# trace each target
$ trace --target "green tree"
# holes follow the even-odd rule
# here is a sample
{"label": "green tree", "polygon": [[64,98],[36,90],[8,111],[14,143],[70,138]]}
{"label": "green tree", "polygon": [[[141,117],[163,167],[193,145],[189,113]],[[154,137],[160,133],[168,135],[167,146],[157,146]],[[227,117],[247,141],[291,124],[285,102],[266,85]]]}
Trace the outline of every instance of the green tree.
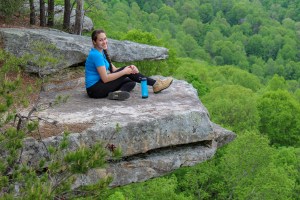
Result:
{"label": "green tree", "polygon": [[14,14],[20,9],[23,4],[24,4],[25,0],[1,0],[0,7],[0,16],[4,17],[7,20],[9,20],[13,15]]}
{"label": "green tree", "polygon": [[295,96],[299,103],[300,103],[300,88],[299,88],[295,91],[294,95],[295,93]]}
{"label": "green tree", "polygon": [[260,119],[259,129],[261,133],[266,134],[270,138],[271,144],[278,146],[300,146],[300,137],[299,133],[300,123],[300,105],[293,96],[292,96],[286,91],[280,90],[267,92],[261,96],[258,102],[258,107]]}
{"label": "green tree", "polygon": [[300,185],[300,148],[288,147],[281,147],[276,150],[278,150],[276,156],[275,154],[274,161],[275,165],[281,167],[285,169],[285,173],[287,173],[290,178],[295,180],[294,190],[293,195],[293,199],[299,199]]}
{"label": "green tree", "polygon": [[144,27],[145,31],[151,31],[155,28],[153,27],[157,27],[157,23],[159,20],[159,16],[157,14],[151,13],[150,13],[147,18],[147,23],[149,26]]}
{"label": "green tree", "polygon": [[262,88],[262,85],[258,77],[246,71],[233,66],[223,66],[217,68],[213,70],[211,70],[211,75],[215,83],[213,87],[220,86],[225,85],[223,84],[232,85],[239,85],[252,90],[254,92],[256,92]]}
{"label": "green tree", "polygon": [[213,18],[214,13],[213,11],[213,7],[211,3],[204,3],[199,6],[199,14],[200,18],[203,23],[207,23],[211,21]]}
{"label": "green tree", "polygon": [[285,77],[278,76],[276,73],[268,83],[266,89],[271,91],[282,90],[286,90],[287,88],[286,82],[284,78]]}
{"label": "green tree", "polygon": [[220,31],[224,36],[228,37],[232,33],[231,31],[231,27],[226,18],[225,18],[221,15],[216,15],[216,16],[209,25],[209,29],[214,30],[220,30]]}
{"label": "green tree", "polygon": [[284,72],[283,72],[284,74],[283,75],[286,80],[298,80],[300,77],[300,62],[290,61],[288,61],[285,66]]}
{"label": "green tree", "polygon": [[138,184],[137,183],[128,185],[117,189],[113,190],[114,193],[109,196],[109,199],[126,199],[131,200],[135,199],[146,200],[155,200],[159,199],[170,200],[192,200],[192,198],[191,197],[176,193],[177,184],[177,180],[175,176],[171,176],[170,178],[158,178],[151,180]]}
{"label": "green tree", "polygon": [[112,14],[110,14],[109,19],[113,21],[114,23],[113,30],[111,30],[110,35],[111,38],[120,39],[129,29],[128,25],[129,21],[129,17],[127,13],[123,11],[119,10],[118,10]]}
{"label": "green tree", "polygon": [[195,89],[197,90],[198,94],[198,95],[202,97],[203,96],[207,93],[209,92],[209,88],[200,80],[200,78],[195,75],[194,75],[190,73],[186,73],[185,75],[184,73],[185,80],[192,84]]}
{"label": "green tree", "polygon": [[135,29],[142,29],[143,27],[143,22],[146,15],[145,14],[140,8],[138,4],[135,2],[134,1],[131,5],[131,9],[129,13],[130,22],[130,26]]}
{"label": "green tree", "polygon": [[196,40],[190,35],[183,32],[179,32],[176,36],[176,38],[180,38],[180,43],[184,50],[187,56],[191,57],[192,58],[197,58],[198,56],[198,51],[200,48]]}
{"label": "green tree", "polygon": [[175,9],[169,6],[163,5],[156,13],[157,15],[161,17],[165,15],[167,16],[170,22],[175,23],[179,23],[179,16]]}
{"label": "green tree", "polygon": [[186,195],[191,195],[195,198],[192,199],[206,200],[213,199],[227,199],[226,184],[223,179],[222,169],[219,168],[219,158],[213,158],[212,160],[206,161],[202,163],[189,168],[182,168],[176,171],[172,174],[175,174],[178,180],[178,187],[177,191],[182,193]]}
{"label": "green tree", "polygon": [[251,90],[237,85],[225,85],[211,89],[210,93],[203,97],[203,101],[205,105],[208,109],[211,115],[211,119],[215,122],[229,128],[236,132],[242,132],[248,130],[257,130],[258,128],[259,117],[257,108],[256,107],[256,97],[255,93]]}
{"label": "green tree", "polygon": [[278,55],[280,57],[283,59],[288,61],[289,60],[296,60],[298,52],[296,46],[297,46],[296,41],[295,43],[290,45],[291,44],[286,44],[279,50]]}
{"label": "green tree", "polygon": [[175,7],[181,18],[181,20],[188,18],[198,19],[197,18],[198,16],[197,7],[196,3],[193,1],[184,1],[184,3],[178,3]]}
{"label": "green tree", "polygon": [[263,79],[265,76],[265,64],[264,60],[260,57],[254,56],[250,56],[249,55],[248,60],[250,64],[250,69],[249,71],[253,74],[260,78],[261,79]]}
{"label": "green tree", "polygon": [[213,159],[189,168],[182,168],[174,172],[178,180],[178,192],[188,195],[192,195],[196,199],[260,199],[291,199],[297,192],[296,187],[299,175],[299,151],[289,148],[278,150],[269,146],[269,141],[266,137],[254,132],[246,132],[240,135],[231,143],[224,148],[220,149],[217,154]]}
{"label": "green tree", "polygon": [[[283,38],[280,33],[281,30],[277,30],[280,28],[275,28],[276,23],[274,26],[262,26],[260,29],[260,34],[262,35],[263,39],[262,43],[263,47],[263,49],[262,58],[266,61],[268,61],[270,59],[271,59],[275,60],[279,51],[282,46],[284,41]],[[279,23],[278,26],[280,26]]]}
{"label": "green tree", "polygon": [[284,70],[284,66],[279,62],[274,61],[271,57],[270,60],[269,58],[265,65],[265,73],[264,71],[266,78],[270,78],[274,76],[275,74],[282,75]]}
{"label": "green tree", "polygon": [[144,1],[146,2],[143,6],[142,8],[144,8],[142,9],[149,13],[154,13],[160,8],[164,5],[163,4],[161,0],[157,0],[153,1]]}
{"label": "green tree", "polygon": [[224,156],[221,159],[220,166],[224,179],[228,194],[228,198],[239,199],[290,199],[292,196],[295,183],[295,178],[290,176],[289,172],[285,170],[288,167],[282,167],[278,166],[274,163],[275,159],[276,151],[269,146],[269,140],[265,137],[263,137],[256,133],[251,132],[237,136],[239,137],[229,145]]}
{"label": "green tree", "polygon": [[[168,76],[174,72],[177,68],[178,67],[178,63],[175,51],[170,47],[169,50],[169,56],[168,60],[159,61],[155,62],[143,61],[138,61],[134,63],[138,66],[140,66],[142,71],[147,75],[159,74],[163,75]],[[157,38],[154,34],[147,32],[139,31],[141,30],[132,29],[120,39],[125,40],[129,40],[145,44],[147,44],[159,46],[164,46],[164,45],[168,46],[168,44],[163,44],[163,41]]]}
{"label": "green tree", "polygon": [[120,39],[124,40],[128,40],[144,44],[146,44],[158,46],[162,46],[163,45],[163,41],[159,40],[154,34],[148,32],[144,32],[140,30],[135,29],[131,29],[133,30],[128,31],[126,35],[125,35]]}
{"label": "green tree", "polygon": [[211,1],[214,9],[214,11],[215,15],[218,11],[220,11],[225,14],[227,14],[232,8],[234,4],[234,1],[232,0],[223,1],[221,0],[213,0]]}
{"label": "green tree", "polygon": [[231,25],[242,23],[245,19],[247,15],[249,12],[249,8],[251,7],[250,3],[245,1],[240,1],[242,2],[235,3],[231,10],[229,11],[227,15],[228,15],[228,20]]}
{"label": "green tree", "polygon": [[246,56],[246,55],[243,44],[239,42],[236,42],[234,43],[230,41],[226,41],[222,40],[223,41],[215,41],[212,47],[212,51],[214,55],[219,56],[223,58],[223,62],[222,65],[237,65],[241,68],[246,69],[248,68],[248,62]]}
{"label": "green tree", "polygon": [[256,35],[258,34],[254,35],[248,38],[247,45],[246,43],[245,48],[248,56],[249,55],[261,56],[263,52],[263,47],[262,43],[263,39],[261,35]]}
{"label": "green tree", "polygon": [[202,40],[200,39],[203,39],[203,24],[199,23],[197,20],[189,18],[188,18],[184,20],[182,24],[182,27],[185,32],[190,35],[195,39],[196,39],[199,45]]}
{"label": "green tree", "polygon": [[211,31],[206,34],[204,41],[204,45],[205,49],[211,56],[215,56],[213,48],[215,42],[218,41],[224,40],[224,36],[223,35],[220,31],[219,29],[215,29]]}
{"label": "green tree", "polygon": [[300,88],[300,85],[298,81],[294,80],[288,80],[286,81],[287,89],[290,93],[294,94],[297,89]]}
{"label": "green tree", "polygon": [[270,17],[273,19],[280,21],[283,19],[286,14],[286,10],[279,5],[281,4],[276,3],[272,4],[274,3],[271,4],[266,7],[269,7],[270,9],[269,14],[270,12]]}

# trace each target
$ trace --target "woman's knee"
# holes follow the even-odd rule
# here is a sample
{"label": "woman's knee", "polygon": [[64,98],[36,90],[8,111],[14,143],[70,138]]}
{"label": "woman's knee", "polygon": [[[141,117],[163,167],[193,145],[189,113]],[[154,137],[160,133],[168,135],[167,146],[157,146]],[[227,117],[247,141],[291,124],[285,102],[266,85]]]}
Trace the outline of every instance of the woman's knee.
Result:
{"label": "woman's knee", "polygon": [[131,81],[129,82],[124,83],[121,87],[121,90],[124,91],[131,92],[129,91],[133,90],[136,85],[136,82]]}

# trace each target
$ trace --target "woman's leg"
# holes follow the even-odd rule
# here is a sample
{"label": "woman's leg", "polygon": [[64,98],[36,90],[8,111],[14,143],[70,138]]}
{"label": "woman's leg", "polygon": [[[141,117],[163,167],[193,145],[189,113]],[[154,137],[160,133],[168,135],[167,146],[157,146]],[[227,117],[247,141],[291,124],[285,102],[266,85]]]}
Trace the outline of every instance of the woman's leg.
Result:
{"label": "woman's leg", "polygon": [[[139,73],[135,74],[131,74],[126,76],[132,80],[132,81],[140,83],[142,78],[145,78],[143,77],[147,78],[147,83],[149,86],[153,86],[155,84],[156,80],[150,78],[143,75]],[[116,72],[123,70],[126,66],[119,68]]]}
{"label": "woman's leg", "polygon": [[[135,86],[136,82],[140,83],[143,77],[147,78],[147,83],[149,86],[153,86],[156,82],[156,80],[150,78],[143,75],[139,73],[135,74],[132,74],[124,76],[121,77],[115,80],[105,83],[102,82],[102,80],[98,81],[98,82],[89,88],[87,88],[87,92],[89,97],[94,98],[102,98],[107,97],[110,92],[113,92],[118,90],[130,92]],[[156,93],[168,87],[163,86],[163,88],[160,87],[154,91]],[[116,72],[123,70],[126,67],[120,67]],[[168,85],[172,84],[170,82]]]}
{"label": "woman's leg", "polygon": [[123,81],[120,88],[121,91],[125,91],[129,92],[133,90],[136,85],[136,82],[132,81],[130,78],[126,77]]}
{"label": "woman's leg", "polygon": [[[121,77],[117,79],[116,80],[105,83],[102,82],[102,80],[98,81],[97,83],[90,87],[86,89],[89,97],[94,98],[102,98],[107,97],[110,92],[114,92],[115,91],[120,90],[124,81],[127,77]],[[125,91],[124,89],[123,91]]]}

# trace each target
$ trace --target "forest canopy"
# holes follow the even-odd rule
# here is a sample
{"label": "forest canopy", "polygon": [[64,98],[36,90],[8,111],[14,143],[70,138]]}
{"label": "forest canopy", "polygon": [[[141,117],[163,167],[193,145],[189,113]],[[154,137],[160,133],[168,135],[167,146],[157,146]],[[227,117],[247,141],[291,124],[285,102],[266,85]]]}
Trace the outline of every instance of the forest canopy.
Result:
{"label": "forest canopy", "polygon": [[[300,36],[300,1],[292,0],[151,0],[52,0],[57,6],[66,3],[84,2],[85,15],[92,19],[95,29],[104,29],[109,38],[133,41],[158,46],[163,46],[169,48],[169,59],[162,61],[145,61],[132,63],[147,75],[157,74],[186,80],[197,90],[199,98],[208,110],[212,121],[236,133],[237,137],[233,142],[218,150],[215,156],[210,160],[192,167],[181,168],[163,177],[108,190],[109,179],[92,187],[83,195],[97,196],[105,199],[121,200],[126,199],[267,199],[288,199],[299,200],[300,188]],[[26,184],[22,194],[38,198],[45,197],[63,197],[70,189],[72,179],[61,185],[59,189],[51,191],[47,174],[39,177],[31,168],[18,166],[16,149],[20,149],[25,132],[14,129],[7,129],[0,137],[0,144],[10,141],[5,145],[0,145],[2,149],[12,153],[9,158],[0,162],[0,199],[8,197],[14,198],[14,181],[22,181]],[[2,131],[9,121],[13,119],[14,113],[6,114],[17,103],[29,104],[21,94],[18,98],[13,98],[21,84],[21,71],[18,66],[23,60],[7,55],[4,51],[0,51],[0,64],[4,63],[0,69],[0,104],[0,127]],[[6,12],[11,15],[16,12],[15,7],[20,5],[24,0],[2,0],[0,6],[0,14]],[[75,152],[58,167],[53,165],[54,174],[70,164],[79,163]],[[5,80],[8,73],[17,75],[14,81]],[[28,123],[26,129],[36,128],[38,124]],[[25,90],[28,94],[34,92],[33,88],[29,87]],[[100,167],[103,163],[101,157],[96,159]],[[55,23],[54,28],[66,30]],[[37,185],[36,190],[32,190],[32,182]],[[84,164],[89,158],[90,154],[84,157]],[[125,63],[115,63],[117,67]],[[93,152],[98,155],[98,148]]]}

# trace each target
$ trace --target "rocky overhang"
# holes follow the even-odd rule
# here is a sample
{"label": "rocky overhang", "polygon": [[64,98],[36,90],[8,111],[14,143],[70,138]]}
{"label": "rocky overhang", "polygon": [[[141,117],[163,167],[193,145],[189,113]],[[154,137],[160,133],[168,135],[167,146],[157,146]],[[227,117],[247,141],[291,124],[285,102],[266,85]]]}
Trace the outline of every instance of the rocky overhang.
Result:
{"label": "rocky overhang", "polygon": [[[87,97],[84,85],[84,77],[59,84],[49,84],[45,86],[41,96],[40,104],[49,105],[58,97],[68,97],[66,102],[40,111],[36,114],[40,117],[55,121],[59,124],[89,124],[79,132],[71,132],[69,151],[73,151],[81,145],[90,146],[100,141],[106,143],[112,144],[122,149],[122,157],[119,161],[109,162],[107,168],[90,170],[87,174],[78,176],[73,187],[94,183],[101,178],[108,175],[114,176],[111,186],[118,186],[143,181],[166,174],[182,166],[191,166],[212,158],[218,148],[232,141],[236,136],[233,132],[229,131],[210,121],[209,113],[199,99],[197,92],[192,86],[185,81],[175,79],[170,87],[158,94],[154,94],[149,86],[149,96],[146,100],[142,98],[139,83],[131,93],[131,97],[125,101],[116,101],[105,99],[92,99]],[[25,145],[22,155],[22,161],[34,163],[40,158],[47,155],[46,146],[57,146],[62,139],[62,134],[44,138],[41,142],[31,137],[25,140]]]}

